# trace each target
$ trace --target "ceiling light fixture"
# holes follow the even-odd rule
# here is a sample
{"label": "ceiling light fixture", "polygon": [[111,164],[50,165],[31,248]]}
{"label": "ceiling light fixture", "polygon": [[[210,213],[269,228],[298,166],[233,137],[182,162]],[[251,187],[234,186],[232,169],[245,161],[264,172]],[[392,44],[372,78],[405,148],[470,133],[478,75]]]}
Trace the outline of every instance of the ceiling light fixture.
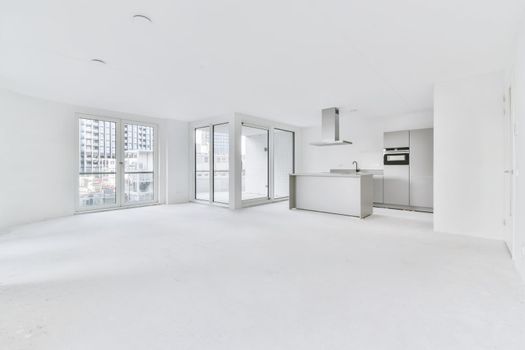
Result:
{"label": "ceiling light fixture", "polygon": [[150,17],[140,14],[135,14],[133,17],[134,20],[139,20],[143,22],[147,22],[152,23],[152,21]]}
{"label": "ceiling light fixture", "polygon": [[103,59],[93,58],[95,59],[91,59],[91,63],[92,62],[103,64],[106,64],[106,61],[102,60]]}

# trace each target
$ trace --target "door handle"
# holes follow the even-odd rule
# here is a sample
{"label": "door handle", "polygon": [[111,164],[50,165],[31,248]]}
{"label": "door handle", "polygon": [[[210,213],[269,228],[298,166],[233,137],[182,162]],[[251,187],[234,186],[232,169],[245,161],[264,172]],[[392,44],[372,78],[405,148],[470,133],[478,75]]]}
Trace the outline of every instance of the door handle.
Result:
{"label": "door handle", "polygon": [[504,173],[507,174],[511,174],[511,176],[514,172],[512,169],[510,170],[505,170]]}

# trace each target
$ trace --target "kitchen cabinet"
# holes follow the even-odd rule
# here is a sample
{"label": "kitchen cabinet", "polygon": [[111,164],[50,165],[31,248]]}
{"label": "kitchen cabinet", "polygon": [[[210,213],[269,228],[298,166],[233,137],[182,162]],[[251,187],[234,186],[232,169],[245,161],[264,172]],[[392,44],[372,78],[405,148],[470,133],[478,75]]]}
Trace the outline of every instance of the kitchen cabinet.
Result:
{"label": "kitchen cabinet", "polygon": [[409,141],[410,137],[409,134],[409,130],[402,130],[404,131],[386,132],[384,134],[384,148],[392,148],[409,147]]}
{"label": "kitchen cabinet", "polygon": [[429,129],[410,130],[410,206],[416,207],[433,208],[433,129]]}
{"label": "kitchen cabinet", "polygon": [[384,203],[399,206],[410,206],[409,187],[409,166],[405,165],[391,165],[385,166],[384,177]]}
{"label": "kitchen cabinet", "polygon": [[341,173],[295,173],[290,175],[290,188],[289,209],[299,209],[353,216],[364,218],[373,213],[373,174]]}
{"label": "kitchen cabinet", "polygon": [[374,203],[377,203],[381,204],[384,202],[383,199],[383,187],[384,189],[383,182],[383,175],[375,175],[373,176],[374,190],[374,200],[373,198]]}

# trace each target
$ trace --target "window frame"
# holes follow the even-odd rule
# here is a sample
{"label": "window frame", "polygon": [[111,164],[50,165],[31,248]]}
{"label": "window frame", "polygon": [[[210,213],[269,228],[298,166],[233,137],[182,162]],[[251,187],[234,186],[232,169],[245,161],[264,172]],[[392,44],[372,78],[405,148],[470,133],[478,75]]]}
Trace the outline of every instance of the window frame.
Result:
{"label": "window frame", "polygon": [[[193,170],[194,193],[193,198],[194,200],[202,203],[211,202],[213,194],[212,166],[213,160],[213,139],[213,125],[202,125],[204,126],[194,127],[193,130],[194,159]],[[207,170],[209,175],[208,178],[208,189],[209,194],[208,199],[203,199],[197,198],[197,145],[197,141],[196,134],[198,129],[208,129],[210,134],[209,138],[208,161],[209,165]],[[201,170],[200,172],[205,172]]]}
{"label": "window frame", "polygon": [[[272,193],[271,184],[273,180],[271,178],[272,170],[271,166],[273,158],[272,153],[272,147],[270,143],[271,139],[271,132],[272,128],[246,122],[241,122],[240,127],[241,127],[240,134],[242,140],[242,133],[243,127],[253,128],[266,131],[266,138],[267,150],[266,154],[267,172],[266,178],[267,182],[266,187],[266,196],[263,196],[255,198],[243,199],[242,182],[242,172],[243,168],[241,159],[240,172],[239,176],[241,183],[241,203],[249,205],[256,203],[268,202],[272,200]],[[242,158],[242,150],[240,150],[241,156]]]}
{"label": "window frame", "polygon": [[[122,190],[120,194],[121,200],[121,208],[152,205],[158,203],[159,175],[159,161],[158,163],[159,155],[158,128],[157,124],[135,120],[121,119],[120,121],[121,137],[120,141],[121,155],[121,160],[116,163],[120,165],[122,173],[120,177],[121,184],[120,185]],[[125,158],[124,139],[125,141],[124,128],[125,124],[139,125],[153,128],[153,140],[152,148],[154,153],[153,176],[154,187],[153,190],[153,200],[137,202],[130,202],[126,203],[125,198],[125,177],[126,173],[125,168]]]}
{"label": "window frame", "polygon": [[[212,124],[211,129],[211,133],[210,137],[211,141],[210,145],[211,151],[211,160],[210,164],[211,172],[210,170],[211,182],[210,192],[211,198],[211,202],[215,204],[230,206],[229,205],[231,201],[230,190],[230,185],[228,182],[228,202],[223,202],[215,200],[215,138],[215,128],[218,126],[227,126],[228,134],[228,160],[230,159],[230,124],[231,123],[227,122],[222,123]],[[228,181],[229,181],[231,173],[230,165],[228,161]]]}
{"label": "window frame", "polygon": [[[158,199],[160,183],[159,178],[159,140],[158,125],[154,123],[138,120],[124,119],[85,113],[75,113],[76,117],[75,134],[76,153],[75,172],[76,179],[74,193],[75,207],[75,213],[82,213],[131,208],[158,204]],[[115,192],[116,200],[114,205],[104,205],[89,207],[82,207],[80,204],[80,195],[79,191],[80,185],[80,148],[81,144],[80,135],[80,119],[85,119],[111,122],[115,123],[115,151],[116,155],[115,178]],[[153,141],[154,159],[153,171],[154,187],[154,199],[151,201],[135,202],[125,203],[124,197],[125,195],[124,187],[125,175],[124,163],[125,159],[124,140],[124,123],[133,124],[138,124],[150,127],[153,127],[154,137]]]}

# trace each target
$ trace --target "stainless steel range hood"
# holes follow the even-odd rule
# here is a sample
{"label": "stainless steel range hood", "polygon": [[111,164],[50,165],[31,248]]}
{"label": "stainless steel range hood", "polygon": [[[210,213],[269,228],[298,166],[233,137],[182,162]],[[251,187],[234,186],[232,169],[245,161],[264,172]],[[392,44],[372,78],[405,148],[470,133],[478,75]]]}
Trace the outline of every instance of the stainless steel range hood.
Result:
{"label": "stainless steel range hood", "polygon": [[322,138],[320,142],[311,143],[311,145],[320,146],[325,146],[348,145],[353,143],[345,140],[340,140],[339,129],[339,109],[335,107],[322,110]]}

